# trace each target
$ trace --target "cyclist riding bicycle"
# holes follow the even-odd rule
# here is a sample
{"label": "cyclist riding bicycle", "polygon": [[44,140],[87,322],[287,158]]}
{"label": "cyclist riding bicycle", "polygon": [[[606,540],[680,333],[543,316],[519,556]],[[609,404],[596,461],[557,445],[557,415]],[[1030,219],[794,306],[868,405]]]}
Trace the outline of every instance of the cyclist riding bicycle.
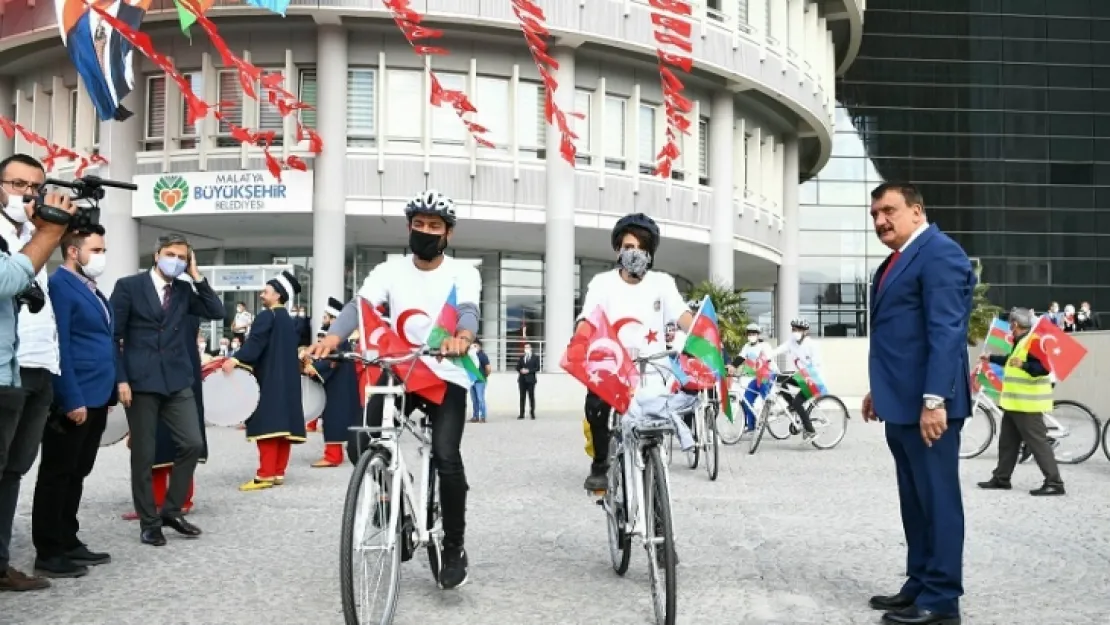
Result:
{"label": "cyclist riding bicycle", "polygon": [[[393,329],[410,345],[421,345],[425,343],[452,289],[456,289],[457,329],[455,335],[444,340],[440,355],[465,356],[474,341],[478,326],[481,279],[477,267],[443,254],[457,225],[454,201],[433,189],[414,197],[405,207],[412,256],[397,256],[373,267],[357,294],[374,306],[386,304],[391,313]],[[464,546],[466,506],[468,486],[460,449],[471,382],[467,372],[450,359],[424,356],[422,361],[447,384],[443,401],[438,406],[415,394],[405,394],[406,410],[417,407],[431,420],[433,460],[439,479],[443,532],[442,566],[438,578],[442,587],[447,589],[459,587],[467,581],[468,559]],[[310,350],[316,358],[332,352],[359,327],[357,296],[332,323],[326,336]],[[384,395],[376,394],[369,400],[367,415],[370,426],[381,426]],[[386,383],[384,375],[376,384]]]}
{"label": "cyclist riding bicycle", "polygon": [[[675,323],[682,331],[688,331],[693,318],[676,285],[674,278],[668,274],[651,270],[660,242],[660,230],[651,218],[640,212],[622,217],[611,230],[611,245],[617,256],[618,268],[596,275],[588,285],[574,335],[567,350],[586,350],[592,329],[587,319],[599,305],[618,332],[619,341],[631,352],[647,357],[665,351],[666,323]],[[606,491],[609,442],[609,420],[611,408],[594,393],[586,393],[585,414],[592,442],[593,456],[590,472],[584,483],[585,490]],[[644,386],[668,392],[661,374],[648,367]]]}
{"label": "cyclist riding bicycle", "polygon": [[782,387],[781,395],[789,402],[791,408],[801,419],[805,433],[803,438],[808,441],[816,434],[809,416],[804,408],[806,399],[801,392],[801,387],[792,375],[800,368],[804,368],[814,378],[820,379],[820,361],[818,348],[815,340],[809,336],[809,321],[803,318],[797,318],[791,321],[791,338],[775,349],[773,353],[775,357],[786,354],[787,358],[783,373],[777,377]]}
{"label": "cyclist riding bicycle", "polygon": [[[739,369],[744,366],[745,362],[757,363],[761,358],[766,360],[772,374],[778,374],[778,369],[775,359],[775,350],[763,339],[761,327],[755,323],[746,325],[746,334],[747,342],[728,368],[729,375],[736,375]],[[745,418],[745,433],[755,430],[755,415],[748,406],[754,406],[757,398],[763,396],[767,389],[762,389],[757,378],[753,377],[745,391],[746,404],[741,404]]]}

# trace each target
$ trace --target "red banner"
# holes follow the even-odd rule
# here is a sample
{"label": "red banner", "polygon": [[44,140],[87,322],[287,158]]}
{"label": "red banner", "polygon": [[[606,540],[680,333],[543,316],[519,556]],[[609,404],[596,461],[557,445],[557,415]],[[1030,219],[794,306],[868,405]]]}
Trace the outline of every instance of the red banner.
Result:
{"label": "red banner", "polygon": [[[559,150],[560,154],[573,168],[576,163],[576,150],[575,141],[578,137],[570,128],[567,114],[557,106],[554,96],[558,84],[552,72],[559,68],[558,62],[548,54],[548,42],[549,32],[545,24],[546,19],[542,8],[529,0],[513,0],[513,11],[517,18],[545,88],[545,118],[548,125],[555,124],[561,136]],[[572,117],[583,118],[584,114],[571,112]]]}
{"label": "red banner", "polygon": [[107,164],[108,160],[98,154],[84,156],[69,148],[63,147],[49,141],[40,135],[5,117],[0,116],[0,130],[10,139],[14,139],[17,133],[26,141],[46,151],[41,160],[43,166],[47,172],[51,172],[57,160],[64,159],[69,162],[77,161],[78,165],[75,171],[75,177],[81,177],[87,167],[96,164]]}
{"label": "red banner", "polygon": [[[687,116],[693,109],[693,103],[682,95],[685,86],[671,68],[676,68],[688,74],[692,68],[692,44],[690,40],[692,28],[687,18],[692,15],[692,6],[687,0],[648,0],[652,8],[651,19],[656,29],[654,35],[658,47],[657,51],[659,71],[663,92],[663,103],[666,120],[665,143],[658,153],[655,174],[661,177],[670,177],[673,167],[673,162],[682,153],[678,141],[679,134],[688,134],[691,123]],[[674,51],[664,48],[669,47]]]}
{"label": "red banner", "polygon": [[[424,16],[410,7],[410,0],[383,0],[383,4],[389,9],[395,22],[418,56],[448,55],[448,51],[444,48],[423,44],[422,40],[440,39],[444,31],[423,26]],[[494,148],[494,144],[482,136],[489,132],[487,128],[469,120],[468,117],[476,113],[476,109],[463,91],[444,88],[434,71],[429,70],[431,81],[430,103],[434,106],[441,107],[446,104],[450,105],[478,145],[483,147]]]}

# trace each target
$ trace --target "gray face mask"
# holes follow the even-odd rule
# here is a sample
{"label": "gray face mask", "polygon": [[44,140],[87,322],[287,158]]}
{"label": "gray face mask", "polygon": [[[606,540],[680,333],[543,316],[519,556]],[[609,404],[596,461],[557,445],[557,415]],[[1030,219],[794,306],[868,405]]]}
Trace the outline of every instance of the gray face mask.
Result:
{"label": "gray face mask", "polygon": [[642,278],[646,273],[651,263],[651,256],[648,252],[638,249],[626,249],[621,251],[618,257],[618,264],[620,268],[624,270],[633,278]]}

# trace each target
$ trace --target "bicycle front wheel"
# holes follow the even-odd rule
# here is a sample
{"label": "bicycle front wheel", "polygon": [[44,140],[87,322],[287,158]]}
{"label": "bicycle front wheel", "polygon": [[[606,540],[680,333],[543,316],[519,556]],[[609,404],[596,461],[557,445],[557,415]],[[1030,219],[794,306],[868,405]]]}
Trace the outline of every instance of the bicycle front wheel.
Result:
{"label": "bicycle front wheel", "polygon": [[676,558],[672,518],[667,477],[658,447],[654,446],[648,449],[648,459],[644,478],[645,526],[649,535],[645,540],[656,625],[675,625],[677,611],[677,597]]}
{"label": "bicycle front wheel", "polygon": [[627,494],[624,476],[624,455],[615,452],[619,444],[614,440],[611,444],[610,463],[608,475],[608,487],[603,500],[604,507],[607,514],[608,540],[611,561],[614,571],[621,576],[625,574],[629,566],[631,554],[631,540],[627,530]]}
{"label": "bicycle front wheel", "polygon": [[755,431],[751,433],[751,437],[749,440],[749,454],[753,455],[758,449],[764,434],[768,428],[769,421],[771,417],[770,402],[765,402],[760,416],[758,417]]}
{"label": "bicycle front wheel", "polygon": [[985,452],[992,443],[997,431],[997,424],[993,415],[977,403],[971,417],[966,420],[960,434],[960,441],[959,458],[964,459],[974,458]]}
{"label": "bicycle front wheel", "polygon": [[705,464],[710,481],[716,481],[719,471],[719,457],[720,439],[717,427],[717,415],[718,409],[716,405],[711,404],[705,407],[704,416],[703,430],[705,438]]}
{"label": "bicycle front wheel", "polygon": [[806,408],[816,435],[810,442],[816,449],[827,450],[836,447],[843,439],[846,434],[849,415],[848,411],[842,400],[833,395],[823,395],[814,398]]}
{"label": "bicycle front wheel", "polygon": [[1108,460],[1110,460],[1110,421],[1109,419],[1103,427],[1102,438],[1102,446],[1104,453]]}
{"label": "bicycle front wheel", "polygon": [[350,479],[344,505],[340,552],[340,591],[346,625],[388,625],[392,623],[396,611],[400,578],[401,544],[400,514],[391,515],[391,505],[402,505],[401,493],[391,493],[393,477],[388,456],[381,451],[363,453]]}
{"label": "bicycle front wheel", "polygon": [[[745,418],[743,404],[739,402],[733,402],[731,406],[732,410],[732,419],[722,410],[717,412],[717,417],[718,421],[715,428],[720,439],[720,441],[726,445],[734,445],[740,441],[743,435]],[[729,400],[731,403],[732,399],[730,396]]]}
{"label": "bicycle front wheel", "polygon": [[1054,456],[1059,464],[1080,464],[1092,456],[1098,449],[1101,427],[1101,423],[1095,414],[1084,404],[1071,400],[1058,400],[1053,402],[1053,411],[1051,416],[1046,416],[1047,433],[1054,450]]}

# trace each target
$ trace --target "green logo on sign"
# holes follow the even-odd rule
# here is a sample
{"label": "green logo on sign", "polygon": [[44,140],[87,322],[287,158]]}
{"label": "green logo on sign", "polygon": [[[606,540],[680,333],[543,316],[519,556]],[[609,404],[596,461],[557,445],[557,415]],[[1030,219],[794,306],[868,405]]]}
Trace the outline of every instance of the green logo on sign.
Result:
{"label": "green logo on sign", "polygon": [[180,211],[187,203],[189,188],[187,181],[182,176],[164,176],[157,181],[153,189],[153,199],[158,209],[165,213],[174,213]]}

